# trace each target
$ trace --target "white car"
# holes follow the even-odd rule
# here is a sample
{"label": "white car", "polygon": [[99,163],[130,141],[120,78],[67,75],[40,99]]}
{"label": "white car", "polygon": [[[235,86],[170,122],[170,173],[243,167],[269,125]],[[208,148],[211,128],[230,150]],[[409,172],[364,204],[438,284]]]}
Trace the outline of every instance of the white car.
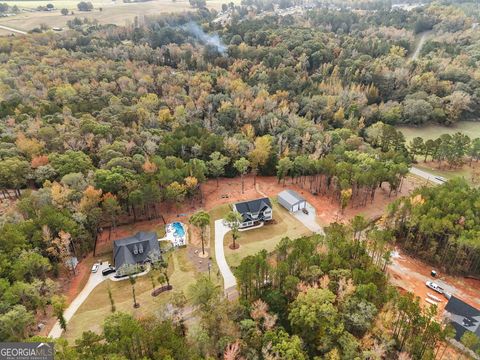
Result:
{"label": "white car", "polygon": [[426,284],[426,286],[435,291],[441,294],[444,294],[444,289],[437,284],[431,281],[427,281]]}
{"label": "white car", "polygon": [[99,263],[95,263],[92,267],[91,271],[92,273],[96,273],[99,269],[100,265]]}

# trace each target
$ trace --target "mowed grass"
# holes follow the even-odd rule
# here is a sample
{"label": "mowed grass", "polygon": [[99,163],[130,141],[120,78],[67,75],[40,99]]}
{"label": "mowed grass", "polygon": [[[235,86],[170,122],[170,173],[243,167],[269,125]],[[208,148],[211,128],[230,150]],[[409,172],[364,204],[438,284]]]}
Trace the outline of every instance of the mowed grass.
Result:
{"label": "mowed grass", "polygon": [[226,258],[229,265],[233,267],[238,266],[243,258],[255,254],[261,250],[265,249],[269,252],[273,251],[282,238],[287,237],[293,239],[312,234],[312,232],[308,229],[298,220],[285,209],[276,202],[271,200],[273,207],[273,215],[274,223],[255,229],[240,232],[238,243],[240,246],[238,250],[233,250],[228,247],[232,243],[231,232],[227,233],[224,239],[224,246]]}
{"label": "mowed grass", "polygon": [[[121,281],[114,281],[106,280],[94,289],[88,298],[81,306],[68,324],[67,330],[63,336],[72,343],[76,339],[80,337],[82,333],[89,330],[100,333],[102,329],[103,320],[111,314],[111,307],[108,295],[108,286],[111,289],[117,311],[129,313],[136,317],[154,316],[160,314],[163,310],[164,306],[169,301],[172,291],[163,293],[156,297],[151,297],[152,287],[150,273],[146,275],[136,278],[135,290],[136,290],[137,301],[141,306],[137,309],[133,308],[132,288],[128,279]],[[170,253],[168,258],[170,281],[174,291],[183,290],[188,298],[188,289],[191,284],[195,283],[196,279],[201,275],[195,271],[194,267],[187,258],[187,248],[182,248]],[[157,278],[160,272],[154,271],[154,278],[158,285]],[[212,279],[218,284],[219,280],[213,272]]]}
{"label": "mowed grass", "polygon": [[[132,24],[135,18],[143,19],[143,16],[154,16],[167,13],[195,11],[190,5],[188,0],[178,0],[174,2],[171,0],[156,0],[139,3],[124,3],[120,0],[114,2],[109,0],[91,0],[95,10],[88,12],[81,12],[77,10],[77,5],[80,0],[51,0],[45,1],[41,0],[21,1],[17,0],[7,1],[10,6],[16,5],[23,9],[35,9],[39,6],[44,6],[48,3],[52,3],[56,9],[51,12],[23,12],[15,16],[0,19],[0,24],[6,26],[19,30],[28,31],[45,24],[50,27],[55,27],[66,28],[66,24],[68,20],[72,20],[76,17],[85,18],[98,21],[101,24],[113,24],[121,26],[128,24]],[[219,0],[207,0],[207,8],[220,10],[222,3],[228,3],[231,1]],[[60,11],[63,7],[75,13],[65,16],[61,15]],[[234,0],[233,3],[240,3],[240,0]]]}
{"label": "mowed grass", "polygon": [[[472,139],[480,137],[480,122],[471,122],[463,121],[451,127],[447,127],[433,124],[421,127],[408,127],[400,126],[396,128],[404,134],[407,146],[413,138],[420,137],[425,140],[437,138],[444,134],[453,134],[459,132],[467,135]],[[467,165],[460,168],[446,169],[433,168],[423,162],[423,156],[417,156],[418,163],[413,166],[428,172],[434,175],[441,176],[447,179],[451,179],[457,177],[462,177],[470,182],[472,175],[472,168]]]}
{"label": "mowed grass", "polygon": [[443,134],[453,134],[459,132],[463,133],[467,135],[472,139],[480,136],[480,122],[472,122],[462,121],[453,126],[449,127],[438,125],[433,124],[421,127],[414,127],[398,126],[397,129],[401,131],[405,137],[407,146],[411,140],[416,137],[420,137],[426,140],[431,139],[435,139],[439,137]]}

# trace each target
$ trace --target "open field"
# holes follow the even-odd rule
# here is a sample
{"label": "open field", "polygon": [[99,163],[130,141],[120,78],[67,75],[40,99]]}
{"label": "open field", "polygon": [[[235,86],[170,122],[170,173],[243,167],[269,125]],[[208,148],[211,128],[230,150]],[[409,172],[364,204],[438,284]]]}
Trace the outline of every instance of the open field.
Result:
{"label": "open field", "polygon": [[401,131],[405,137],[407,145],[414,137],[420,137],[426,140],[431,139],[435,139],[442,135],[447,133],[452,134],[459,132],[463,133],[467,135],[472,138],[480,137],[480,122],[472,122],[462,121],[454,126],[449,127],[438,125],[433,124],[421,127],[416,127],[398,126],[397,129]]}
{"label": "open field", "polygon": [[[137,297],[137,301],[141,306],[137,309],[133,309],[132,289],[129,280],[117,281],[105,281],[96,287],[69,322],[67,330],[63,336],[68,340],[72,341],[80,337],[82,332],[90,330],[99,333],[104,320],[111,313],[110,303],[107,290],[109,285],[114,299],[116,310],[129,313],[136,317],[140,317],[160,315],[164,309],[164,305],[169,301],[172,291],[163,293],[156,297],[151,297],[152,286],[150,274],[138,277],[135,287]],[[169,259],[169,269],[170,281],[175,291],[183,290],[188,297],[188,288],[200,275],[195,271],[194,267],[188,259],[187,249],[183,248],[172,252]],[[213,273],[211,278],[215,281],[219,281]],[[154,272],[155,280],[158,276],[158,272]]]}
{"label": "open field", "polygon": [[229,244],[231,244],[231,233],[229,232],[224,239],[224,246],[226,258],[229,265],[234,267],[239,265],[242,259],[250,255],[253,255],[264,249],[269,252],[273,251],[282,238],[289,237],[292,239],[313,234],[303,224],[294,217],[285,209],[278,205],[277,201],[272,199],[274,223],[255,229],[244,231],[240,231],[240,235],[237,241],[240,246],[236,251],[229,248]]}
{"label": "open field", "polygon": [[[95,10],[88,12],[78,12],[77,5],[79,1],[75,0],[61,0],[43,1],[39,0],[25,1],[12,0],[6,2],[11,6],[16,5],[23,9],[34,9],[40,5],[44,6],[48,3],[52,3],[57,10],[50,12],[24,12],[16,16],[0,19],[0,25],[11,27],[20,30],[27,31],[45,24],[51,27],[60,27],[65,28],[68,20],[72,20],[76,16],[93,20],[97,20],[100,24],[106,24],[125,25],[133,22],[135,17],[141,18],[146,15],[153,16],[164,13],[194,11],[187,0],[179,0],[174,2],[171,0],[155,0],[147,2],[137,3],[124,3],[118,0],[116,2],[108,0],[96,0],[92,1]],[[222,4],[228,2],[224,0],[207,0],[207,8],[219,10]],[[75,12],[74,15],[62,16],[60,11],[63,7]],[[6,31],[2,31],[0,35],[9,33]],[[102,11],[98,10],[102,7]]]}

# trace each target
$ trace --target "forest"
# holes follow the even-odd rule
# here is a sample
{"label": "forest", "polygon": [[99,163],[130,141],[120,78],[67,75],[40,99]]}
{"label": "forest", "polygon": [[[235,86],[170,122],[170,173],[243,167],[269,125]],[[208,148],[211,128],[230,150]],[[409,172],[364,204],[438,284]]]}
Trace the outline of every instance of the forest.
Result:
{"label": "forest", "polygon": [[[190,328],[185,318],[185,293],[173,293],[170,300],[174,307],[173,317],[167,319],[157,318],[134,319],[131,315],[115,312],[106,319],[101,334],[86,332],[70,348],[62,338],[56,341],[58,357],[62,359],[105,358],[134,359],[204,359],[208,358],[239,359],[277,359],[296,360],[320,358],[325,359],[433,359],[447,348],[441,344],[453,332],[449,326],[443,328],[435,319],[436,307],[423,310],[412,294],[401,295],[388,284],[383,265],[387,260],[385,242],[387,230],[371,228],[363,218],[357,217],[348,225],[333,224],[327,229],[325,238],[319,235],[296,239],[284,238],[272,254],[264,251],[244,259],[236,270],[240,291],[240,301],[231,302],[220,296],[220,290],[206,277],[201,278],[188,289],[192,300],[199,310],[199,328]],[[364,234],[369,238],[368,242],[359,241]]]}
{"label": "forest", "polygon": [[[77,18],[70,21],[70,30],[60,33],[32,34],[26,37],[0,37],[0,198],[4,199],[0,219],[0,340],[20,340],[30,336],[36,313],[63,301],[54,296],[58,274],[72,272],[72,261],[94,250],[100,227],[115,228],[122,221],[134,222],[161,216],[160,206],[172,207],[201,196],[201,184],[209,178],[255,175],[276,176],[279,182],[291,179],[309,191],[332,198],[343,211],[347,206],[366,206],[383,186],[392,194],[398,192],[411,164],[421,156],[454,165],[479,158],[479,139],[467,139],[462,133],[432,142],[416,139],[407,145],[396,124],[419,125],[432,122],[449,126],[463,120],[476,120],[480,110],[480,33],[466,4],[434,3],[411,11],[370,6],[309,9],[304,16],[261,15],[273,4],[259,1],[223,7],[233,14],[227,26],[214,22],[217,12],[200,9],[196,13],[147,17],[127,26],[100,25]],[[369,264],[364,252],[349,265],[351,253],[336,259],[320,256],[304,260],[289,269],[266,268],[260,283],[257,274],[240,274],[252,280],[242,280],[242,299],[256,303],[266,313],[254,319],[249,304],[234,312],[238,318],[219,313],[243,342],[231,346],[230,352],[251,349],[258,357],[264,350],[249,334],[261,334],[266,344],[279,347],[285,341],[301,356],[359,356],[358,339],[368,331],[377,314],[392,301],[383,275],[381,255],[371,273],[361,274],[357,267]],[[476,191],[460,181],[445,184],[440,193],[456,195],[457,202],[442,197],[434,189],[422,188],[412,206],[412,199],[401,199],[393,204],[387,219],[396,240],[409,250],[436,264],[446,255],[452,272],[478,273],[478,241],[476,237]],[[125,326],[141,333],[162,331],[173,341],[170,350],[162,349],[154,340],[141,349],[137,358],[157,351],[179,351],[178,328],[169,322],[145,323],[117,315],[104,325],[104,338],[86,334],[82,340],[87,352],[128,348],[127,339],[110,337],[108,326]],[[318,295],[325,299],[329,322],[342,325],[337,329],[317,329],[329,334],[327,344],[300,331],[303,326],[293,311],[284,310]],[[405,350],[419,358],[430,354],[439,337],[425,333],[424,346],[409,337],[416,329],[397,323],[392,337],[396,345],[384,351]],[[356,296],[372,314],[360,330],[346,318],[339,319],[344,307],[352,306],[347,297]],[[213,342],[195,354],[219,356],[230,341],[223,341],[224,334],[208,334]],[[427,40],[418,58],[412,58],[418,34],[431,30],[436,35]],[[328,276],[332,283],[316,288],[307,272]],[[338,295],[338,281],[350,281],[355,293]],[[266,328],[264,318],[277,315],[282,328]],[[312,248],[319,246],[318,239],[303,239],[301,243]],[[429,227],[442,210],[446,220]],[[293,283],[305,282],[305,291],[298,293]],[[265,261],[267,253],[245,261]],[[291,283],[290,289],[281,288],[278,279]],[[172,358],[188,358],[184,353],[169,353]],[[419,323],[427,316],[418,309]]]}

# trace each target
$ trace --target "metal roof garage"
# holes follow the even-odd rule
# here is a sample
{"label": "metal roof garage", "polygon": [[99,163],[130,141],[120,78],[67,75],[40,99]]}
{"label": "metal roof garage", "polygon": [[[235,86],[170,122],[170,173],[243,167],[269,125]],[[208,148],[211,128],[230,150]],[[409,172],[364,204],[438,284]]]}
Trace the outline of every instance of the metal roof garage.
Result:
{"label": "metal roof garage", "polygon": [[296,192],[292,190],[284,190],[278,194],[277,198],[279,203],[289,211],[294,212],[298,211],[305,208],[307,203],[305,199],[300,195]]}

